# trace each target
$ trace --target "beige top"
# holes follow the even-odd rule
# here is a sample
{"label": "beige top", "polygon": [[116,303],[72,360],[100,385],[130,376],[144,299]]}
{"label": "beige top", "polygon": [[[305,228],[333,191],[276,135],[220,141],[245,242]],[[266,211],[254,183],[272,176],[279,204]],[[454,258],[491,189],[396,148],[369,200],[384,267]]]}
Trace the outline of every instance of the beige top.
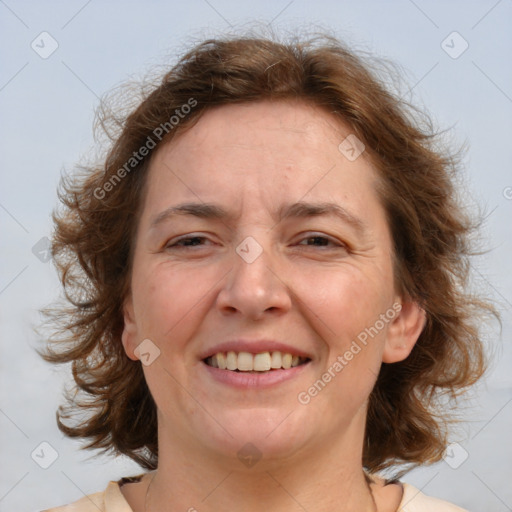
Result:
{"label": "beige top", "polygon": [[[120,489],[120,483],[122,486],[123,478],[119,481],[110,481],[105,491],[95,493],[84,497],[68,505],[45,510],[45,512],[133,512],[126,500]],[[442,500],[424,495],[423,493],[413,486],[405,483],[400,483],[403,488],[403,497],[397,512],[468,512],[461,508]],[[149,474],[149,473],[130,478],[136,479]]]}

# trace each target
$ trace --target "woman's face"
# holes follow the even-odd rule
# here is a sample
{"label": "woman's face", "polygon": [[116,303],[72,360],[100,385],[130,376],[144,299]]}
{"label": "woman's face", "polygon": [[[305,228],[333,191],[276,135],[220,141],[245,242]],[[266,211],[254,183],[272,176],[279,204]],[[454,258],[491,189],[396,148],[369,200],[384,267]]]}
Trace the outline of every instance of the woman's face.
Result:
{"label": "woman's face", "polygon": [[[363,153],[356,158],[359,147],[350,148],[349,130],[327,112],[301,102],[262,102],[219,107],[205,113],[195,126],[158,150],[150,164],[145,200],[137,232],[130,297],[126,302],[123,341],[128,356],[142,359],[147,382],[158,408],[159,442],[231,458],[240,450],[256,450],[269,458],[306,453],[349,433],[357,446],[363,437],[367,397],[373,388],[382,360],[389,362],[407,357],[413,342],[404,342],[400,308],[403,303],[393,287],[392,243],[384,211],[376,192],[377,175]],[[242,448],[248,442],[257,448]]]}

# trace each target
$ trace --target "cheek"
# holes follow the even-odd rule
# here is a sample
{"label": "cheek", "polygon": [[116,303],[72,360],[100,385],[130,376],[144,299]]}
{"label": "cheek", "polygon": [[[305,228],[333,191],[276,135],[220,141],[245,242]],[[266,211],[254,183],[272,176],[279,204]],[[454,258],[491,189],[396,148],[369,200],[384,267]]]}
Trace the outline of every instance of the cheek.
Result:
{"label": "cheek", "polygon": [[204,313],[204,308],[210,299],[208,295],[212,293],[212,286],[219,278],[221,269],[211,267],[207,269],[178,269],[168,264],[163,264],[152,267],[147,267],[146,271],[141,272],[133,279],[134,296],[138,299],[135,303],[135,313],[141,335],[153,340],[163,347],[168,344],[170,338],[178,344],[186,332],[192,332],[197,322],[197,316]]}
{"label": "cheek", "polygon": [[307,315],[312,327],[319,336],[323,354],[318,370],[319,377],[322,382],[318,384],[317,388],[328,388],[318,403],[324,402],[325,406],[330,408],[333,403],[342,404],[353,412],[364,404],[373,387],[381,365],[384,343],[389,322],[383,322],[380,318],[392,306],[393,292],[391,281],[385,277],[384,269],[374,272],[365,272],[348,265],[324,274],[318,273],[302,279],[302,291],[301,296],[306,306]]}
{"label": "cheek", "polygon": [[366,328],[372,325],[386,309],[391,306],[392,290],[391,285],[379,277],[348,264],[345,266],[323,272],[306,273],[296,280],[297,285],[296,292],[301,302],[305,304],[305,313],[309,311],[308,316],[315,325],[316,329],[329,347],[330,351],[341,351]]}

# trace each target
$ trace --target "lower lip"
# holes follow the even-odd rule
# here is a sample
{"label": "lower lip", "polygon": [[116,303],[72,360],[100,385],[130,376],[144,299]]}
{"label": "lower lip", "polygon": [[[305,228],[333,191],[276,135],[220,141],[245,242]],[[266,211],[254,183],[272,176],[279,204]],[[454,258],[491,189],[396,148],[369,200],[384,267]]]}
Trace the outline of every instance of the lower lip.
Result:
{"label": "lower lip", "polygon": [[203,360],[202,364],[213,378],[219,382],[236,388],[245,389],[262,389],[271,387],[289,380],[300,375],[309,365],[311,361],[289,369],[281,369],[258,373],[246,372],[239,372],[212,367],[208,365]]}

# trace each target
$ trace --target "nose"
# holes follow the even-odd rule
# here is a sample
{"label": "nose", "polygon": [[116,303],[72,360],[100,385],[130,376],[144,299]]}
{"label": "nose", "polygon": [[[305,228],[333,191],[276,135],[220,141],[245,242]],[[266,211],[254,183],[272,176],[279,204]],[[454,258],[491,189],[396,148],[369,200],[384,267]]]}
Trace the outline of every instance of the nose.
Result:
{"label": "nose", "polygon": [[[239,315],[249,319],[258,320],[263,318],[267,315],[281,315],[290,309],[292,301],[288,286],[285,282],[285,276],[281,275],[276,264],[276,257],[267,249],[263,250],[254,260],[243,253],[244,247],[239,245],[238,251],[233,251],[233,268],[228,274],[225,282],[217,297],[217,306],[223,315]],[[244,248],[250,248],[250,251],[255,251],[254,246],[250,244]]]}

